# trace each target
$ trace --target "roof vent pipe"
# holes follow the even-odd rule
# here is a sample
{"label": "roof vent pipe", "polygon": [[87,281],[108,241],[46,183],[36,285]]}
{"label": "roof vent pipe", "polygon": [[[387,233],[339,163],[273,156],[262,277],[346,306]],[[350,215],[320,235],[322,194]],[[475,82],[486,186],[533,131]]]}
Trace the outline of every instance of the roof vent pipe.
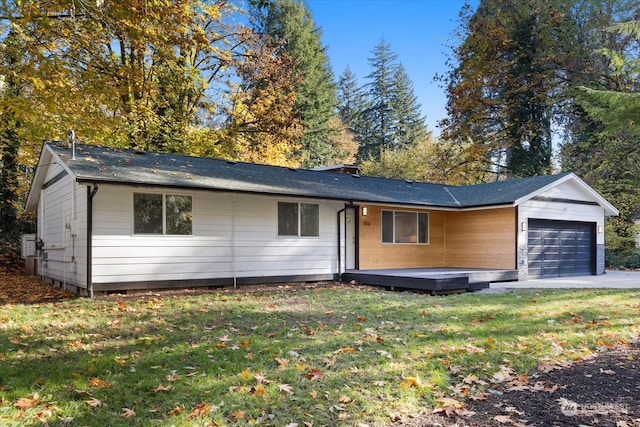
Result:
{"label": "roof vent pipe", "polygon": [[74,131],[70,129],[68,132],[68,135],[71,141],[72,145],[72,156],[71,160],[76,160],[76,148],[75,133]]}

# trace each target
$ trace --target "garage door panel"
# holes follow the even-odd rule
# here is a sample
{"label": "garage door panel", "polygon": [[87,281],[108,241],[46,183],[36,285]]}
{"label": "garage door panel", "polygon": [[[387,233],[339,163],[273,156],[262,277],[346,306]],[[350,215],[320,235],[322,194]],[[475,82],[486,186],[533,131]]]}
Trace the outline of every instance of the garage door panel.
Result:
{"label": "garage door panel", "polygon": [[528,254],[529,266],[529,276],[533,278],[542,277],[555,277],[585,275],[592,274],[595,261],[595,227],[594,223],[587,223],[530,219],[529,224]]}

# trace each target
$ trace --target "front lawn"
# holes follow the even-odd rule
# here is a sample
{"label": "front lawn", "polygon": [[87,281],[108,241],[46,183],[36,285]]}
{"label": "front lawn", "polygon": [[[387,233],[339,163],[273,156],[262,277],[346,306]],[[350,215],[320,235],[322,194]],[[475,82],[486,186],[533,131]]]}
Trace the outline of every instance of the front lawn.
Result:
{"label": "front lawn", "polygon": [[608,290],[522,291],[498,293],[478,293],[436,297],[413,293],[398,293],[369,288],[335,285],[300,290],[293,286],[272,287],[270,291],[218,291],[200,295],[124,297],[94,300],[72,299],[52,303],[0,305],[0,425],[12,425],[196,426],[267,425],[271,426],[388,425],[420,412],[464,413],[464,401],[482,398],[505,383],[523,384],[538,372],[554,369],[608,348],[625,345],[640,333],[640,290]]}

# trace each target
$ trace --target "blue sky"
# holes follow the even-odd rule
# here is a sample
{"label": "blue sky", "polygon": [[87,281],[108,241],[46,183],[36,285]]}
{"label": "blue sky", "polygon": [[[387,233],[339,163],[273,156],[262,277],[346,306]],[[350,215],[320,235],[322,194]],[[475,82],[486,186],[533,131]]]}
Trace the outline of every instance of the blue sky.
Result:
{"label": "blue sky", "polygon": [[[413,83],[415,92],[421,104],[429,129],[437,135],[439,131],[436,127],[437,121],[446,117],[446,98],[444,90],[433,79],[435,75],[444,73],[447,69],[445,63],[450,44],[459,44],[453,37],[454,30],[458,25],[458,13],[465,3],[465,0],[306,0],[307,7],[311,10],[315,23],[321,28],[323,43],[328,47],[328,53],[336,79],[340,76],[348,64],[362,84],[371,70],[368,60],[374,47],[384,38],[398,56]],[[473,0],[468,3],[475,7],[479,1]]]}

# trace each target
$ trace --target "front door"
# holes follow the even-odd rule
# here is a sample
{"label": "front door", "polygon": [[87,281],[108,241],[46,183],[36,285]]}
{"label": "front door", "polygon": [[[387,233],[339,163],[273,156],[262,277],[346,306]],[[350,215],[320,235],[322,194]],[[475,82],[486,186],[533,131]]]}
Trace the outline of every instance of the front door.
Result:
{"label": "front door", "polygon": [[356,243],[356,223],[357,219],[356,214],[357,212],[355,208],[347,208],[345,211],[345,270],[352,270],[356,268],[356,264],[355,260],[356,256],[356,249],[355,251]]}

